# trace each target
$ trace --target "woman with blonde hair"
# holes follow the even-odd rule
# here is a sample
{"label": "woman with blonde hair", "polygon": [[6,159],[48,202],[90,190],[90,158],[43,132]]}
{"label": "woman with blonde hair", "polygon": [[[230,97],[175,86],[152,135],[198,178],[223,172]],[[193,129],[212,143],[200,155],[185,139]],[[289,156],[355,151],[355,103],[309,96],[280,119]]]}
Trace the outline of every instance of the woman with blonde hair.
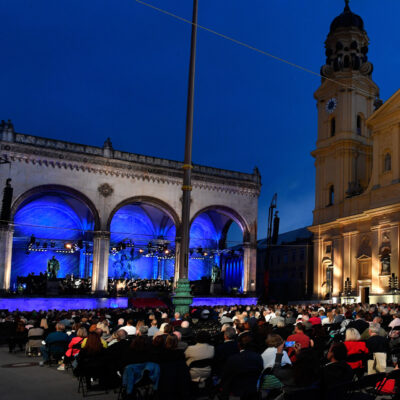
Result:
{"label": "woman with blonde hair", "polygon": [[[361,337],[357,329],[353,328],[348,328],[345,333],[345,339],[344,343],[347,349],[347,355],[348,357],[352,355],[359,354],[368,354],[368,349],[364,341],[360,341]],[[348,362],[349,366],[353,369],[363,368],[363,363],[361,359],[357,361],[352,361]]]}
{"label": "woman with blonde hair", "polygon": [[322,321],[322,325],[331,324],[335,323],[334,322],[334,316],[332,311],[328,311],[326,314],[326,318],[323,318]]}

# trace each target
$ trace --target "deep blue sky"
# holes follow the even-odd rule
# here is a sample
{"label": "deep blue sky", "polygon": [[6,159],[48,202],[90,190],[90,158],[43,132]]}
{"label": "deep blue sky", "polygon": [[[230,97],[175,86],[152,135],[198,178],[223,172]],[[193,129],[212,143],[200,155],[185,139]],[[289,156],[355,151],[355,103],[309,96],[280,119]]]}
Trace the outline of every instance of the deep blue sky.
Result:
{"label": "deep blue sky", "polygon": [[[183,158],[190,32],[191,26],[129,0],[0,0],[1,19],[0,26],[0,119],[12,119],[18,132],[26,133],[101,146],[107,136],[111,137],[115,148],[133,152],[179,160]],[[198,38],[193,162],[250,173],[257,164],[264,179],[259,204],[259,237],[266,236],[267,209],[273,193],[277,192],[282,232],[311,224],[314,201],[314,166],[310,152],[315,148],[317,117],[313,92],[320,84],[319,78],[276,61],[200,30]],[[324,42],[332,19],[343,11],[343,0],[199,0],[199,24],[233,37],[318,72],[324,61]],[[353,0],[350,4],[352,10],[362,16],[371,41],[369,57],[375,68],[373,77],[381,89],[381,97],[385,100],[400,87],[400,42],[397,28],[400,6],[399,0]],[[147,0],[153,4],[186,18],[191,19],[192,0]]]}

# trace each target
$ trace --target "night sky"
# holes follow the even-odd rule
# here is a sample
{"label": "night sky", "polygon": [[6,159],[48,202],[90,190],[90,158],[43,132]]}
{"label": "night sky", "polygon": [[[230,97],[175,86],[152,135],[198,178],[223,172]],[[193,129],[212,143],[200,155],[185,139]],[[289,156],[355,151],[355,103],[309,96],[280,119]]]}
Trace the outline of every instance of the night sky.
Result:
{"label": "night sky", "polygon": [[[191,26],[129,0],[0,0],[1,19],[0,26],[0,119],[12,119],[17,132],[100,146],[109,135],[116,149],[178,160],[183,160],[186,108],[187,82]],[[200,30],[198,34],[193,162],[228,169],[251,172],[256,165],[260,169],[263,185],[259,203],[259,238],[266,236],[267,209],[273,194],[277,192],[282,232],[311,224],[314,201],[314,166],[310,152],[315,148],[317,120],[316,107],[313,93],[321,82],[317,77]],[[344,9],[344,1],[338,0],[199,0],[199,24],[230,36],[317,72],[324,62],[324,43],[331,21]],[[369,59],[374,65],[373,77],[381,90],[381,98],[386,101],[400,86],[400,42],[397,28],[400,6],[399,0],[353,0],[350,4],[352,11],[362,16],[371,41]],[[192,0],[147,0],[153,4],[191,20]]]}

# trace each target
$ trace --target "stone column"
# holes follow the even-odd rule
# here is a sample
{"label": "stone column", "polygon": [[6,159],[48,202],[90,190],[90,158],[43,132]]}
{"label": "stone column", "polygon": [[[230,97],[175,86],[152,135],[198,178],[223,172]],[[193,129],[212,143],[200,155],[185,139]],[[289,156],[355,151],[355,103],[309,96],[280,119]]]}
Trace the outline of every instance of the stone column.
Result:
{"label": "stone column", "polygon": [[323,276],[322,278],[323,273],[322,268],[322,253],[323,239],[315,234],[314,245],[314,267],[313,288],[314,286],[313,293],[313,298],[320,298],[322,294],[321,288]]}
{"label": "stone column", "polygon": [[371,242],[372,258],[372,272],[371,270],[372,293],[380,293],[380,285],[379,278],[381,267],[380,269],[379,248],[379,242],[380,228],[377,226],[371,226],[372,235]]}
{"label": "stone column", "polygon": [[106,231],[99,231],[94,233],[93,242],[93,259],[92,282],[92,291],[99,294],[107,292],[108,288],[108,267],[109,259],[110,237],[110,232]]}
{"label": "stone column", "polygon": [[179,278],[179,273],[180,259],[180,255],[181,243],[179,239],[176,239],[175,244],[175,256],[174,275],[174,279],[173,286],[174,288],[177,286],[177,282]]}
{"label": "stone column", "polygon": [[242,283],[243,293],[251,293],[255,292],[256,288],[256,271],[257,251],[256,247],[252,244],[247,242],[243,244],[244,253],[243,258],[243,276]]}
{"label": "stone column", "polygon": [[10,289],[11,271],[11,265],[13,242],[13,230],[11,226],[2,226],[0,229],[0,291],[8,290]]}

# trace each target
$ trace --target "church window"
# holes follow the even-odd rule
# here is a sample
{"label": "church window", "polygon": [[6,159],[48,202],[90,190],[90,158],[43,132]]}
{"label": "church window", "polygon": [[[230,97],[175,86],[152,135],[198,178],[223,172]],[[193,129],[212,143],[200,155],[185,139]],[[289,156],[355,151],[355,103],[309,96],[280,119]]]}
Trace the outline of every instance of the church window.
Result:
{"label": "church window", "polygon": [[357,133],[358,135],[362,135],[362,120],[360,115],[358,115],[357,118]]}
{"label": "church window", "polygon": [[386,171],[390,171],[391,169],[391,155],[388,153],[386,153],[384,160],[384,169],[385,173]]}
{"label": "church window", "polygon": [[329,201],[328,205],[333,205],[334,203],[334,187],[332,184],[329,188]]}
{"label": "church window", "polygon": [[330,136],[333,137],[335,135],[336,131],[336,123],[335,118],[332,118],[330,124]]}

